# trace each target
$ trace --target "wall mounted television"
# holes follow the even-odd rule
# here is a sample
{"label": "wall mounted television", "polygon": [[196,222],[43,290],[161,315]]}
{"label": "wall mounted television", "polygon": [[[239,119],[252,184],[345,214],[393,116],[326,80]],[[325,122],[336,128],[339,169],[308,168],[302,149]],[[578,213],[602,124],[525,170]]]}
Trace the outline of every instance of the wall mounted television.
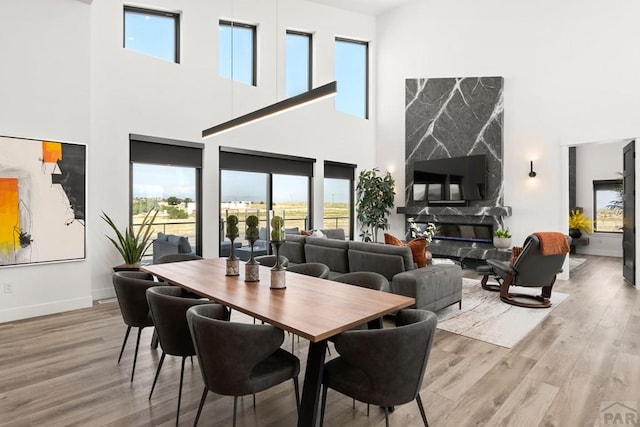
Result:
{"label": "wall mounted television", "polygon": [[432,204],[452,205],[463,204],[473,200],[484,200],[486,196],[487,166],[487,160],[485,155],[475,155],[471,156],[432,159],[414,162],[413,201],[426,201]]}

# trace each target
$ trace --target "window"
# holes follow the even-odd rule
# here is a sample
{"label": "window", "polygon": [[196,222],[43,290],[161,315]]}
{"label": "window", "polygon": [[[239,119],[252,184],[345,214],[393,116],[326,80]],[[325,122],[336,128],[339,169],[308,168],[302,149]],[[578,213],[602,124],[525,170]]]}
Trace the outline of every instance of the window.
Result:
{"label": "window", "polygon": [[313,175],[313,167],[314,159],[258,152],[227,147],[220,147],[220,252],[220,256],[228,256],[230,251],[230,241],[225,238],[225,221],[227,216],[232,213],[238,216],[240,224],[239,229],[239,237],[235,242],[239,247],[234,248],[236,256],[245,261],[250,257],[250,247],[245,238],[245,220],[248,215],[256,215],[259,219],[259,237],[253,252],[255,256],[270,253],[268,212],[273,209],[283,211],[286,232],[296,233],[300,230],[311,228],[312,218],[311,182]]}
{"label": "window", "polygon": [[312,44],[312,35],[306,33],[291,31],[287,31],[286,36],[286,96],[291,97],[310,90],[312,86],[312,58],[311,54]]}
{"label": "window", "polygon": [[354,203],[354,176],[356,165],[325,161],[324,168],[324,192],[323,221],[322,228],[329,229],[335,229],[340,228],[344,229],[346,236],[353,240],[352,225],[352,215]]}
{"label": "window", "polygon": [[594,232],[609,232],[622,233],[623,219],[622,191],[623,187],[622,180],[601,180],[599,181],[593,181],[594,199],[594,210],[595,214],[594,223]]}
{"label": "window", "polygon": [[124,6],[124,39],[123,46],[128,49],[151,56],[172,62],[179,63],[179,14]]}
{"label": "window", "polygon": [[368,43],[340,38],[336,38],[335,43],[335,73],[337,84],[337,94],[335,100],[335,106],[336,110],[364,118],[368,118]]}
{"label": "window", "polygon": [[220,76],[235,81],[256,86],[256,26],[221,20],[219,23],[219,72]]}
{"label": "window", "polygon": [[[164,139],[139,135],[130,135],[131,189],[131,223],[134,231],[137,231],[146,213],[155,208],[159,211],[153,224],[152,240],[160,232],[187,237],[195,253],[202,254],[201,209],[202,144]],[[153,256],[153,247],[149,246],[146,257]]]}

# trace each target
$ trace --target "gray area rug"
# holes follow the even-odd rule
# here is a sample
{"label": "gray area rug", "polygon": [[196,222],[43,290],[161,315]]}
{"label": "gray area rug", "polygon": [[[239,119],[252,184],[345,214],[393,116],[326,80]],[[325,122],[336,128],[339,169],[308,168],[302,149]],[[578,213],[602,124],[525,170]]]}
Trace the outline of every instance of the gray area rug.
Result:
{"label": "gray area rug", "polygon": [[[479,280],[463,278],[462,310],[459,310],[457,304],[439,311],[437,314],[439,319],[438,328],[447,331],[507,348],[513,347],[537,325],[558,305],[567,298],[568,294],[552,292],[552,307],[545,309],[527,308],[510,305],[501,301],[497,292],[487,291],[481,288]],[[540,288],[531,288],[511,287],[512,292],[528,293],[536,295],[540,293]]]}

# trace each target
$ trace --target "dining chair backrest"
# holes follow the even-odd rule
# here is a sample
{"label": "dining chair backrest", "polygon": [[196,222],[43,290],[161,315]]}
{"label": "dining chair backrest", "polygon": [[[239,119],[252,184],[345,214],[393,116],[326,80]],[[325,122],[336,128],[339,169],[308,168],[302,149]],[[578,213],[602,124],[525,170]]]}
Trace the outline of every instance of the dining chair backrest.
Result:
{"label": "dining chair backrest", "polygon": [[[254,258],[260,265],[270,267],[274,267],[276,263],[276,255],[262,255]],[[288,266],[289,262],[288,258],[284,256],[280,255],[279,257],[281,266],[286,267]]]}
{"label": "dining chair backrest", "polygon": [[292,272],[314,277],[322,278],[325,279],[329,277],[330,270],[328,266],[324,264],[320,263],[313,262],[311,263],[298,264],[296,265],[287,267],[287,270]]}
{"label": "dining chair backrest", "polygon": [[366,288],[381,291],[389,291],[389,281],[381,274],[374,272],[358,271],[360,272],[353,272],[342,274],[333,278],[333,281],[344,283]]}
{"label": "dining chair backrest", "polygon": [[123,271],[113,273],[112,279],[118,302],[124,322],[129,326],[138,327],[153,326],[146,296],[146,290],[159,284],[158,282],[153,281],[153,276],[145,272],[133,271]]}
{"label": "dining chair backrest", "polygon": [[215,306],[196,306],[188,310],[187,317],[206,388],[218,394],[239,396],[256,392],[251,386],[250,377],[255,366],[278,350],[284,339],[284,335],[282,330],[268,324],[260,325],[228,322],[224,320],[226,313]]}
{"label": "dining chair backrest", "polygon": [[214,304],[210,301],[183,297],[183,290],[174,286],[158,286],[147,289],[146,293],[153,320],[162,349],[167,353],[174,356],[190,356],[195,355],[195,351],[186,318],[186,312],[191,307],[197,305]]}

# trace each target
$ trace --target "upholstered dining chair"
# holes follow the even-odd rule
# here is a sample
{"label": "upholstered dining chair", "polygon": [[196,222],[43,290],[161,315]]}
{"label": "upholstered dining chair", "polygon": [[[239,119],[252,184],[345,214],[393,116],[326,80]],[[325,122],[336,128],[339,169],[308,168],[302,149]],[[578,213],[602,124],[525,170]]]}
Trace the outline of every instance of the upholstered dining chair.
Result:
{"label": "upholstered dining chair", "polygon": [[181,397],[186,357],[196,355],[186,318],[186,311],[194,305],[213,304],[206,300],[193,299],[184,297],[180,288],[173,286],[158,286],[147,289],[146,293],[154,325],[157,332],[162,353],[157,368],[149,396],[149,401],[153,394],[166,355],[182,357],[176,419],[176,425],[178,425],[180,413]]}
{"label": "upholstered dining chair", "polygon": [[153,326],[153,321],[150,312],[146,297],[146,290],[159,284],[153,280],[153,276],[144,272],[134,271],[123,271],[113,273],[112,279],[115,291],[122,316],[127,328],[118,359],[119,364],[130,332],[132,327],[137,327],[138,331],[133,363],[131,374],[131,383],[134,377],[141,333],[144,328]]}
{"label": "upholstered dining chair", "polygon": [[[259,264],[268,267],[274,267],[276,263],[276,256],[274,255],[261,255],[263,256],[258,256],[254,258]],[[289,262],[288,258],[284,256],[280,256],[280,262],[283,267],[287,267],[289,263]]]}
{"label": "upholstered dining chair", "polygon": [[223,320],[227,314],[217,305],[203,305],[190,308],[187,312],[187,318],[205,386],[200,402],[194,424],[196,426],[209,391],[223,395],[234,396],[233,421],[234,427],[236,423],[237,397],[252,394],[268,389],[289,379],[293,379],[297,408],[299,404],[299,395],[298,376],[300,368],[299,358],[280,348],[284,338],[283,331],[271,325],[235,323]]}
{"label": "upholstered dining chair", "polygon": [[325,279],[329,277],[329,273],[330,271],[328,266],[324,264],[320,263],[310,262],[312,263],[305,263],[287,267],[288,271],[301,274]]}
{"label": "upholstered dining chair", "polygon": [[[345,273],[335,277],[331,280],[338,282],[349,284],[374,290],[389,292],[389,283],[385,276],[375,272],[359,271],[355,272]],[[369,322],[368,327],[370,329],[380,329],[383,327],[382,318],[380,318]],[[368,326],[364,324],[355,329],[364,329]]]}
{"label": "upholstered dining chair", "polygon": [[429,426],[419,393],[438,321],[436,315],[429,311],[410,309],[398,311],[396,318],[396,327],[378,330],[356,330],[344,332],[335,338],[335,347],[340,356],[325,364],[323,376],[323,385],[321,411],[321,425],[323,425],[327,394],[329,388],[360,401],[385,408],[385,425],[389,426],[388,408],[415,400],[417,404],[425,426]]}
{"label": "upholstered dining chair", "polygon": [[[551,292],[556,279],[556,275],[561,272],[566,255],[569,251],[567,236],[558,232],[543,232],[533,234],[527,237],[518,256],[510,262],[489,259],[487,262],[491,267],[496,280],[499,284],[500,297],[503,302],[518,306],[533,308],[547,308],[551,306]],[[530,287],[541,288],[541,295],[522,293],[513,293],[508,291],[511,286]],[[482,282],[486,284],[486,275]]]}

